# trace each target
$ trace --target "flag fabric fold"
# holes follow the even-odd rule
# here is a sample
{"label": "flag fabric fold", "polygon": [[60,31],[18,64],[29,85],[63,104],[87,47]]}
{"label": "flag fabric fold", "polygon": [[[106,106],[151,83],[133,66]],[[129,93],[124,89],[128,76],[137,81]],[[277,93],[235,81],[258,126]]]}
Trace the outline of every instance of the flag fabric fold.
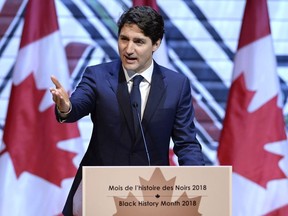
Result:
{"label": "flag fabric fold", "polygon": [[80,135],[77,124],[60,124],[55,120],[54,105],[49,89],[53,85],[49,77],[54,73],[59,79],[65,88],[69,91],[69,74],[66,56],[61,40],[54,1],[44,1],[30,0],[26,7],[23,30],[19,50],[13,71],[11,91],[3,137],[3,147],[0,153],[0,215],[27,215],[32,216],[45,215],[49,216],[61,213],[69,189],[76,171],[76,166],[78,158],[78,153],[82,153],[83,149],[80,143]]}
{"label": "flag fabric fold", "polygon": [[288,149],[286,132],[282,108],[282,102],[279,82],[276,70],[276,60],[273,49],[268,10],[268,6],[266,0],[261,0],[257,1],[246,1],[246,3],[237,51],[235,56],[232,82],[228,98],[226,113],[219,142],[218,155],[220,165],[233,165],[233,216],[255,216],[259,215],[274,216],[283,216],[288,215],[287,207],[288,201],[288,178]]}

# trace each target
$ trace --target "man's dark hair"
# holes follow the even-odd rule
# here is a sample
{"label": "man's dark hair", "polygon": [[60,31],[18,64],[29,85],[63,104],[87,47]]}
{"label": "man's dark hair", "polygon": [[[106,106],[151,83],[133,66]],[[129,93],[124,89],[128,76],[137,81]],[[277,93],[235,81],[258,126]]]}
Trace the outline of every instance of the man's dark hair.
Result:
{"label": "man's dark hair", "polygon": [[164,22],[163,18],[157,11],[152,8],[148,6],[136,6],[129,9],[123,13],[119,19],[117,24],[118,26],[118,37],[120,33],[122,28],[125,24],[136,24],[142,31],[144,35],[148,37],[152,40],[152,44],[155,44],[158,40],[163,38],[164,32]]}

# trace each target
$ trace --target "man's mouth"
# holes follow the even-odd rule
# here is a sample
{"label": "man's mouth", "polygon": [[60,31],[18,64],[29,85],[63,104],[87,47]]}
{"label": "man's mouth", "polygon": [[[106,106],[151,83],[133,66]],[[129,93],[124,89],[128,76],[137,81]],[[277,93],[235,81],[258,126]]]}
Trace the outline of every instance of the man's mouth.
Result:
{"label": "man's mouth", "polygon": [[129,62],[136,61],[138,59],[135,57],[130,57],[125,55],[125,57],[128,63]]}

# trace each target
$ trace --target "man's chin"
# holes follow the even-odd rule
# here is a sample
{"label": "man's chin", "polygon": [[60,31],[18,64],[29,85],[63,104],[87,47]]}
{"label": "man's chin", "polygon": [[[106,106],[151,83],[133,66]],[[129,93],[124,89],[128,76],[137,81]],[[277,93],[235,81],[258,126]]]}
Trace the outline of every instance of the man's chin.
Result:
{"label": "man's chin", "polygon": [[136,71],[137,70],[137,66],[135,65],[129,64],[125,64],[123,65],[126,70],[129,71]]}

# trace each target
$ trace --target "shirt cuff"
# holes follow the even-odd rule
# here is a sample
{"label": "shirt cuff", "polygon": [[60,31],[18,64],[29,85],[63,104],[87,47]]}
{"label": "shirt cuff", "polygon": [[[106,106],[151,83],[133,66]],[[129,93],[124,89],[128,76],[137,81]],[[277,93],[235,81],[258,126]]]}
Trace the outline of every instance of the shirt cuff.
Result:
{"label": "shirt cuff", "polygon": [[70,106],[68,111],[66,112],[61,112],[58,107],[59,106],[56,106],[57,112],[59,116],[59,121],[60,123],[64,123],[66,120],[68,116],[72,110],[72,105],[70,102]]}

